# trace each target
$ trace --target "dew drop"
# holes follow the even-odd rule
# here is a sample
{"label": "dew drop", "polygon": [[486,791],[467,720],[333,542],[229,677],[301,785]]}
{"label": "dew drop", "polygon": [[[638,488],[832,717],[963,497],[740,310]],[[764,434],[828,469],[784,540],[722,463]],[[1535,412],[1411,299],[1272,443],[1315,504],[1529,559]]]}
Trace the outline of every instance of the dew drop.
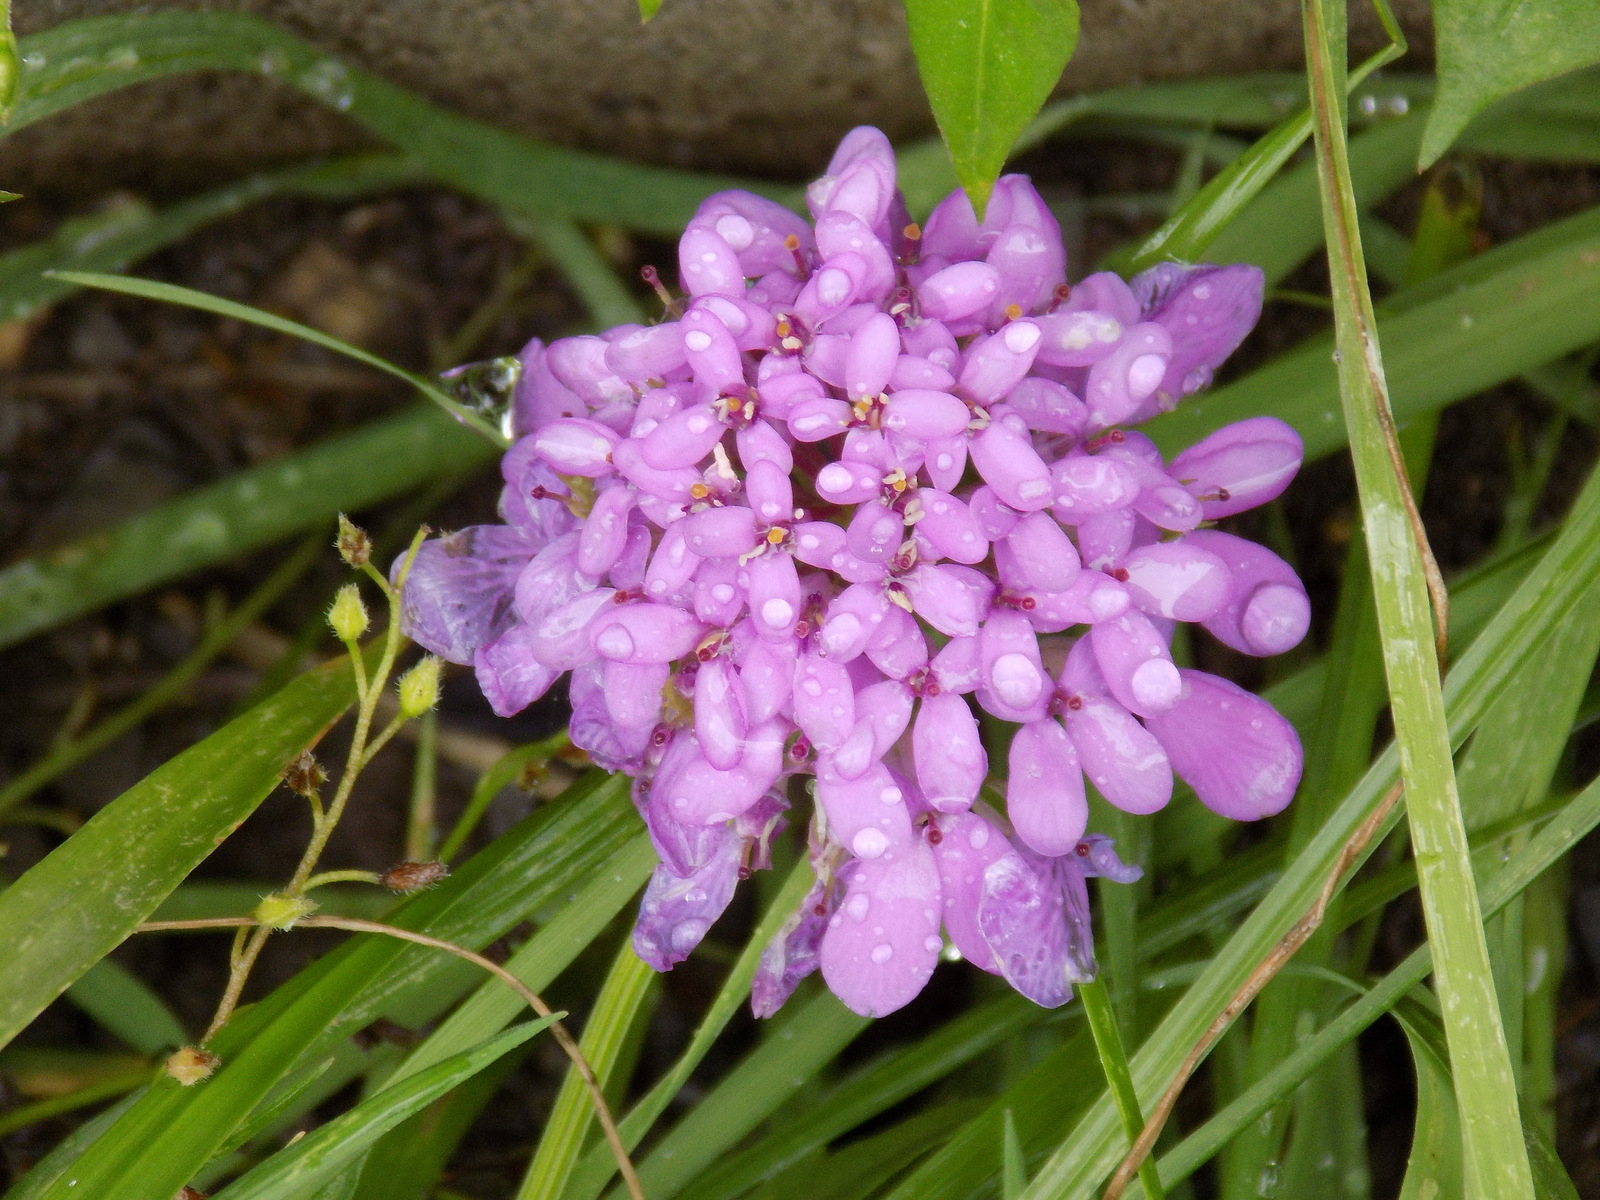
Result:
{"label": "dew drop", "polygon": [[870,958],[874,964],[881,965],[889,961],[893,955],[893,947],[887,943],[881,943],[871,951]]}

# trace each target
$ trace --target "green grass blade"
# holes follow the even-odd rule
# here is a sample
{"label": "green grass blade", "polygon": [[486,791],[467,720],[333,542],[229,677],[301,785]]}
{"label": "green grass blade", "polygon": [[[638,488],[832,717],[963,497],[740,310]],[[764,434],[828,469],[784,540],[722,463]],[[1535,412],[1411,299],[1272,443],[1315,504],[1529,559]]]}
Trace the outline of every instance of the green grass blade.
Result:
{"label": "green grass blade", "polygon": [[1025,1159],[1012,1110],[1008,1108],[1003,1113],[1002,1148],[1002,1181],[1001,1192],[1002,1200],[1017,1200],[1027,1185],[1027,1179]]}
{"label": "green grass blade", "polygon": [[1398,1200],[1429,1200],[1434,1197],[1466,1195],[1461,1154],[1461,1128],[1448,1062],[1442,1052],[1442,1037],[1428,1037],[1418,1026],[1425,1021],[1434,1025],[1437,1036],[1436,1019],[1414,1002],[1403,1001],[1392,1010],[1406,1036],[1415,1069],[1417,1099],[1412,1144]]}
{"label": "green grass blade", "polygon": [[683,1192],[706,1166],[733,1147],[867,1027],[868,1020],[848,1011],[829,992],[821,991],[799,1003],[792,999],[771,1035],[720,1081],[716,1089],[692,1109],[652,1150],[637,1167],[641,1183],[650,1200],[669,1200]]}
{"label": "green grass blade", "polygon": [[0,894],[0,1046],[6,1043],[64,989],[122,941],[277,786],[282,769],[354,701],[354,683],[347,661],[311,672],[163,766],[95,815],[82,829]]}
{"label": "green grass blade", "polygon": [[[224,1065],[203,1087],[185,1090],[169,1080],[161,1081],[86,1150],[71,1172],[82,1191],[68,1190],[60,1180],[44,1192],[54,1200],[73,1200],[80,1195],[115,1195],[120,1200],[166,1200],[223,1148],[276,1088],[325,1062],[353,1034],[381,1015],[413,1028],[434,1018],[481,978],[481,973],[440,952],[386,938],[354,938],[257,1004],[238,1013],[212,1044]],[[636,834],[638,820],[619,778],[590,774],[568,791],[563,800],[547,805],[474,857],[434,890],[416,895],[388,917],[389,923],[477,949],[534,912],[561,905]]]}
{"label": "green grass blade", "polygon": [[50,277],[76,285],[189,307],[287,334],[333,351],[406,382],[456,420],[480,434],[492,444],[504,449],[509,443],[507,434],[458,402],[437,383],[321,331],[255,307],[182,286],[141,278],[74,271],[51,271]]}
{"label": "green grass blade", "polygon": [[369,154],[257,174],[158,210],[132,199],[96,216],[68,219],[48,238],[0,256],[0,319],[23,319],[76,289],[63,280],[44,276],[49,270],[120,271],[203,226],[270,197],[292,194],[342,200],[417,183],[426,176],[420,166],[402,156]]}
{"label": "green grass blade", "polygon": [[240,472],[128,520],[113,529],[0,570],[0,647],[11,645],[39,631],[221,561],[273,543],[345,511],[358,511],[448,473],[467,471],[491,459],[494,449],[430,406],[421,406],[324,441],[287,457]]}
{"label": "green grass blade", "polygon": [[427,167],[438,180],[512,211],[615,224],[667,237],[676,237],[707,193],[744,185],[773,192],[748,180],[633,164],[604,156],[542,144],[450,112],[409,91],[349,65],[261,19],[245,13],[160,11],[82,19],[24,38],[20,97],[7,131],[15,131],[43,117],[99,95],[146,80],[203,70],[224,70],[281,79],[361,124]]}
{"label": "green grass blade", "polygon": [[[636,1148],[681,1090],[747,996],[765,946],[797,908],[815,880],[808,862],[800,861],[790,873],[728,975],[685,1050],[666,1075],[618,1123],[619,1134],[630,1151]],[[589,1200],[601,1194],[616,1167],[606,1147],[597,1147],[578,1165],[565,1194],[566,1200]]]}
{"label": "green grass blade", "polygon": [[101,958],[65,990],[67,999],[132,1048],[151,1056],[184,1044],[187,1036],[179,1020],[165,1000],[137,976],[111,958]]}
{"label": "green grass blade", "polygon": [[[611,1084],[613,1071],[637,1021],[648,1016],[647,996],[659,981],[658,973],[636,955],[630,938],[626,938],[585,1022],[580,1048],[602,1090]],[[565,1186],[593,1123],[594,1103],[583,1078],[570,1066],[517,1195],[517,1200],[557,1200]]]}
{"label": "green grass blade", "polygon": [[[595,877],[504,965],[507,970],[534,991],[541,991],[586,947],[601,934],[648,877],[657,860],[647,835],[639,834],[625,843],[595,871]],[[393,1079],[400,1080],[492,1034],[521,1013],[525,1003],[500,981],[488,980],[426,1039],[396,1071]]]}
{"label": "green grass blade", "polygon": [[1320,185],[1333,294],[1340,388],[1360,497],[1408,815],[1460,1111],[1466,1170],[1476,1196],[1532,1197],[1532,1179],[1522,1143],[1515,1082],[1496,996],[1456,784],[1422,557],[1406,520],[1410,497],[1391,457],[1392,420],[1349,173],[1338,72],[1345,50],[1343,37],[1331,38],[1323,0],[1306,0],[1303,5]]}
{"label": "green grass blade", "polygon": [[386,1088],[277,1153],[217,1194],[217,1200],[287,1200],[330,1181],[387,1131],[549,1026],[554,1017],[519,1024],[474,1050],[448,1059],[396,1086]]}

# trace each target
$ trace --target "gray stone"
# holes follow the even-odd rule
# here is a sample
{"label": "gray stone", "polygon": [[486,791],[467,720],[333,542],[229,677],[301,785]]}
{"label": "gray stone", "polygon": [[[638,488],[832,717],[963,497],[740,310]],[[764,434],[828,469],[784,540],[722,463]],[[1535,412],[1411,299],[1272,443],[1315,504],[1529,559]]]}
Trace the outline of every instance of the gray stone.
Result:
{"label": "gray stone", "polygon": [[[857,123],[875,123],[897,139],[929,132],[933,125],[915,73],[899,0],[667,0],[655,21],[641,26],[634,0],[239,0],[228,4],[275,20],[316,44],[456,110],[529,135],[649,162],[802,176],[824,162],[839,134]],[[21,131],[0,148],[5,183],[81,193],[116,183],[162,189],[195,187],[244,169],[369,144],[353,124],[273,80],[212,75],[151,82],[81,106]],[[1063,82],[1063,91],[1093,90],[1141,81],[1300,66],[1299,5],[1295,0],[1083,0],[1083,39]],[[82,16],[170,7],[119,0],[17,0],[16,26],[24,34]],[[1427,50],[1427,0],[1399,0],[1397,6],[1416,47]],[[1377,26],[1364,4],[1354,16],[1352,40],[1358,50],[1379,43]]]}

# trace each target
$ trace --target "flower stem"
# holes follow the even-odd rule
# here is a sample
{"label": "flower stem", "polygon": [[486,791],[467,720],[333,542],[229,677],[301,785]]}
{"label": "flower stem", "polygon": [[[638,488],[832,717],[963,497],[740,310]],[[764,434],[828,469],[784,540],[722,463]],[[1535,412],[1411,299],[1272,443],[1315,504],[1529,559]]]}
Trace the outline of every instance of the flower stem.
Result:
{"label": "flower stem", "polygon": [[[1125,1051],[1106,987],[1102,980],[1096,979],[1078,985],[1078,992],[1114,1100],[1131,1146],[1140,1139],[1145,1123],[1133,1085]],[[1138,1167],[1138,1176],[1144,1187],[1147,1200],[1164,1200],[1165,1195],[1160,1182],[1154,1159],[1146,1156]]]}

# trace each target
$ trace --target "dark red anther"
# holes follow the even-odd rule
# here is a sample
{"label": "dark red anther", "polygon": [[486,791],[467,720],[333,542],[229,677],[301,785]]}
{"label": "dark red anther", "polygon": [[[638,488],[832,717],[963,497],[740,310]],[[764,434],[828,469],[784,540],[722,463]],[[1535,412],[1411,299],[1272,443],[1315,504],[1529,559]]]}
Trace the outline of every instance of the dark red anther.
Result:
{"label": "dark red anther", "polygon": [[530,490],[530,495],[533,499],[542,500],[550,497],[548,490],[542,485],[536,485]]}
{"label": "dark red anther", "polygon": [[669,735],[667,729],[663,726],[658,726],[652,733],[651,738],[652,744],[658,748],[664,746],[668,740]]}
{"label": "dark red anther", "polygon": [[1059,309],[1060,305],[1068,301],[1071,295],[1071,287],[1064,282],[1054,287],[1051,300],[1047,309],[1047,313],[1054,313]]}
{"label": "dark red anther", "polygon": [[1120,582],[1126,582],[1129,578],[1129,572],[1124,568],[1120,567],[1116,567],[1110,569],[1107,573],[1113,578]]}
{"label": "dark red anther", "polygon": [[813,915],[819,918],[825,917],[829,914],[825,903],[818,903],[812,908]]}
{"label": "dark red anther", "polygon": [[696,650],[696,658],[701,662],[709,662],[715,655],[715,649],[710,646],[702,646]]}
{"label": "dark red anther", "polygon": [[809,620],[800,620],[796,622],[794,633],[797,638],[802,640],[810,636],[812,631]]}
{"label": "dark red anther", "polygon": [[750,878],[752,874],[751,869],[747,866],[742,865],[738,869],[737,875],[740,880],[746,880]]}
{"label": "dark red anther", "polygon": [[1037,606],[1037,601],[1035,597],[1029,596],[1023,596],[1019,602],[1019,608],[1024,611],[1033,611]]}
{"label": "dark red anther", "polygon": [[927,841],[932,845],[939,845],[942,841],[942,833],[937,826],[931,824],[927,827],[926,834]]}
{"label": "dark red anther", "polygon": [[1087,858],[1090,853],[1090,847],[1086,841],[1080,841],[1075,848],[1075,852],[1077,856]]}
{"label": "dark red anther", "polygon": [[1225,502],[1231,500],[1231,495],[1228,489],[1219,486],[1216,493],[1218,501]]}
{"label": "dark red anther", "polygon": [[1074,695],[1066,698],[1066,707],[1074,711],[1082,710],[1083,705],[1083,700],[1081,696]]}

